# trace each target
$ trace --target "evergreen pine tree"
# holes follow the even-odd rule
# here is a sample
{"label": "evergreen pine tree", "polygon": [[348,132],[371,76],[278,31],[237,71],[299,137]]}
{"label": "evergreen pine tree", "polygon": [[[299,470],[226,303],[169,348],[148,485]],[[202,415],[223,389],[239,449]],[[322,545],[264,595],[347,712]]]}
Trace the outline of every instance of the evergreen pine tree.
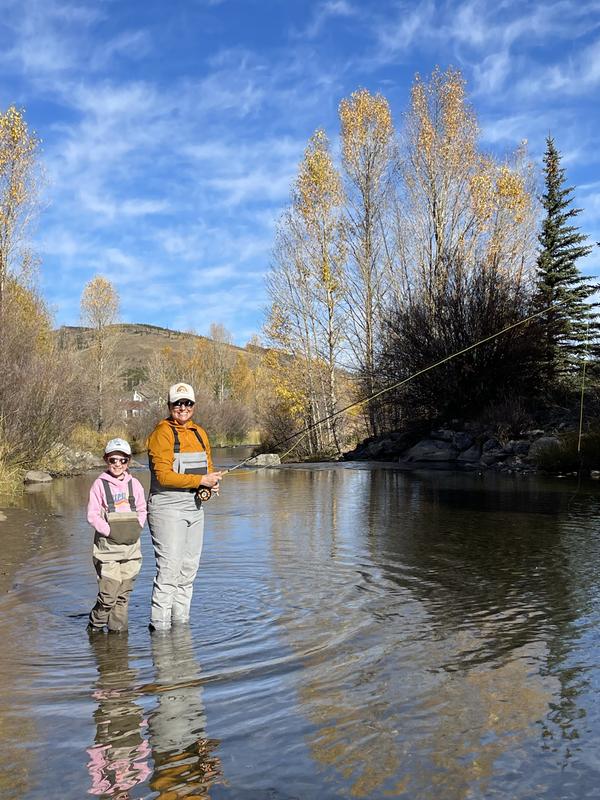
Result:
{"label": "evergreen pine tree", "polygon": [[540,338],[541,362],[539,366],[544,377],[542,389],[549,391],[568,388],[570,377],[580,369],[583,356],[587,346],[591,351],[597,349],[596,342],[599,330],[594,309],[598,304],[585,302],[600,287],[591,278],[582,275],[577,265],[578,260],[589,254],[594,246],[586,243],[587,239],[572,222],[581,210],[571,206],[573,187],[565,187],[565,171],[560,164],[561,156],[555,146],[553,138],[548,136],[544,158],[545,192],[540,199],[546,212],[538,239],[540,244],[537,263],[536,307],[540,309],[560,303],[540,319]]}

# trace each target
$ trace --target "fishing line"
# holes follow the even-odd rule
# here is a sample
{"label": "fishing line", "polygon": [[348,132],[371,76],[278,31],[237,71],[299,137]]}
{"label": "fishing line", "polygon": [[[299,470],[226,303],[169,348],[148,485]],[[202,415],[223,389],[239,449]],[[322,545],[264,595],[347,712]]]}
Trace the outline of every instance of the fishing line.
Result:
{"label": "fishing line", "polygon": [[583,456],[581,452],[581,445],[583,429],[583,418],[586,374],[587,359],[589,342],[589,319],[586,324],[586,334],[583,358],[582,376],[580,396],[579,429],[578,435],[577,452],[579,460],[579,467],[577,473],[578,480],[576,490],[570,498],[567,504],[567,513],[569,513],[573,502],[580,492],[583,467]]}
{"label": "fishing line", "polygon": [[[509,331],[527,323],[567,303],[570,299],[565,299],[549,306],[523,319],[509,325],[499,331],[439,360],[401,380],[378,391],[369,396],[354,402],[308,425],[287,437],[277,442],[273,446],[274,450],[299,436],[306,435],[317,427],[354,408],[370,402],[384,394],[399,388],[416,378],[452,360],[457,357],[501,336]],[[257,456],[250,456],[227,470],[223,470],[223,474],[230,473],[251,461]],[[283,455],[286,456],[303,440],[303,436]]]}

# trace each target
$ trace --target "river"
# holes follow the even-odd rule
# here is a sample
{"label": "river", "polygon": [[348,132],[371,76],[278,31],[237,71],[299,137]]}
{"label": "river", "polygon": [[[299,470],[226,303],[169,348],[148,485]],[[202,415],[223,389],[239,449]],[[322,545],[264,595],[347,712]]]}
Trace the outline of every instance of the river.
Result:
{"label": "river", "polygon": [[[597,484],[442,472],[405,472],[384,465],[348,464],[237,471],[224,479],[221,497],[208,502],[205,545],[193,602],[191,626],[152,636],[147,628],[153,561],[148,531],[143,532],[144,563],[131,599],[129,635],[86,635],[86,617],[97,593],[84,506],[93,474],[32,487],[16,507],[3,508],[0,584],[0,796],[5,800],[116,798],[280,800],[405,797],[414,800],[457,800],[465,798],[598,798],[600,790],[600,507]],[[216,451],[216,463],[233,464],[240,451]],[[147,471],[136,472],[147,487]]]}

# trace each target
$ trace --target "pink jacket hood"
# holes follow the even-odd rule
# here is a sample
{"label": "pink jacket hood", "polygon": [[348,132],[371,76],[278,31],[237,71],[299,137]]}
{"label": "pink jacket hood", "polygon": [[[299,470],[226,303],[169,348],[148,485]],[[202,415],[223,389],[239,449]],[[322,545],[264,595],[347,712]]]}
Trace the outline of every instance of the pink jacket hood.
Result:
{"label": "pink jacket hood", "polygon": [[147,514],[146,503],[143,487],[139,481],[127,471],[123,480],[114,477],[109,472],[105,471],[95,480],[90,489],[87,511],[87,519],[90,525],[100,534],[108,536],[110,532],[110,528],[106,519],[108,509],[104,487],[102,481],[106,480],[110,484],[116,507],[116,512],[131,511],[127,498],[129,494],[129,484],[131,480],[138,520],[142,528],[145,523]]}

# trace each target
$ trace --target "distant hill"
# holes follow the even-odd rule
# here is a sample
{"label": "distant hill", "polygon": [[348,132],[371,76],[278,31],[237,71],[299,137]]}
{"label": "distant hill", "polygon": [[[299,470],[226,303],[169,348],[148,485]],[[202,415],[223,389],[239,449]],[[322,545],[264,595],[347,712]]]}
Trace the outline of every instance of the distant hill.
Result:
{"label": "distant hill", "polygon": [[[124,373],[131,373],[146,367],[152,354],[160,351],[168,347],[175,352],[183,354],[190,352],[199,341],[212,342],[210,338],[191,333],[182,332],[147,324],[131,324],[124,323],[113,326],[120,334],[119,354],[122,367]],[[91,336],[91,329],[85,327],[69,326],[62,326],[56,333],[62,346],[75,349],[83,349],[87,347]],[[261,351],[263,349],[252,346],[247,349],[232,345],[227,346],[236,353],[248,352],[248,350]]]}

